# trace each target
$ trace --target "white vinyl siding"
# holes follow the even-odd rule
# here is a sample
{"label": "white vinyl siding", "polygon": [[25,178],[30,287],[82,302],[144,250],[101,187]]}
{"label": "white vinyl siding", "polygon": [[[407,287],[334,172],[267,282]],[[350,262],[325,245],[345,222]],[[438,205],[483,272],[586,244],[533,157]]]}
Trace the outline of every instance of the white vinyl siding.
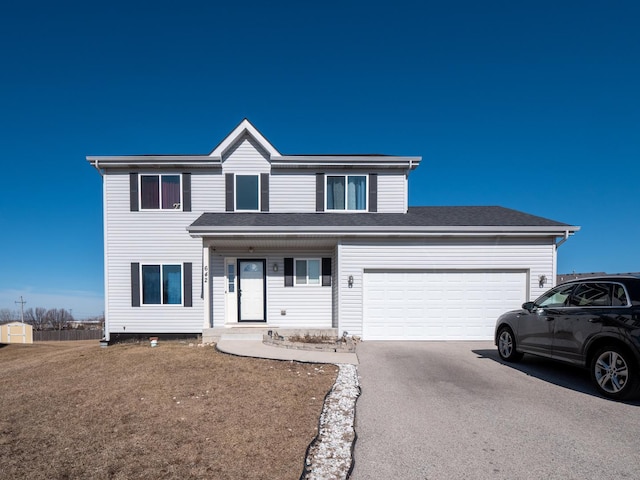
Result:
{"label": "white vinyl siding", "polygon": [[270,212],[285,213],[304,213],[306,212],[315,213],[316,209],[316,199],[315,195],[316,183],[316,176],[314,172],[308,173],[281,173],[275,170],[270,177]]}
{"label": "white vinyl siding", "polygon": [[377,211],[380,213],[406,213],[407,209],[407,199],[406,176],[402,173],[378,173],[377,179],[378,185]]}
{"label": "white vinyl siding", "polygon": [[220,169],[213,171],[194,171],[191,176],[192,202],[192,211],[199,214],[206,212],[216,213],[225,211],[225,179]]}
{"label": "white vinyl siding", "polygon": [[223,173],[249,174],[270,173],[270,167],[269,157],[266,151],[249,135],[244,135],[225,153],[222,159]]}
{"label": "white vinyl siding", "polygon": [[[208,195],[220,174],[192,175],[192,213],[178,210],[130,212],[129,172],[108,172],[104,177],[105,273],[106,290],[105,311],[108,332],[112,334],[123,333],[198,333],[202,331],[203,303],[200,297],[202,252],[201,240],[190,237],[185,228],[201,215],[202,203],[208,203],[212,197]],[[192,262],[193,307],[177,307],[173,305],[145,305],[141,307],[131,307],[131,263],[150,264],[182,264]]]}
{"label": "white vinyl siding", "polygon": [[[545,274],[548,278],[552,278],[555,261],[555,246],[550,238],[530,239],[495,239],[470,238],[458,239],[395,242],[391,244],[385,241],[373,242],[344,241],[338,247],[339,266],[338,315],[340,333],[345,330],[354,335],[362,335],[363,303],[363,275],[365,270],[374,269],[407,270],[413,269],[444,270],[517,270],[528,272],[527,298],[522,301],[535,298],[547,289],[538,286],[538,275]],[[352,288],[347,287],[349,274],[355,278]]]}

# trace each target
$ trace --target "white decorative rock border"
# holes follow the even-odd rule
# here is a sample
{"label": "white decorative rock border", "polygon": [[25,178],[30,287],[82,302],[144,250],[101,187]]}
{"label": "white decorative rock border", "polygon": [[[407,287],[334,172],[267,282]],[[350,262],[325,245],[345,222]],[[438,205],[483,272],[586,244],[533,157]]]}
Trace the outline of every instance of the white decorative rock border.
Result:
{"label": "white decorative rock border", "polygon": [[346,479],[350,473],[353,461],[353,449],[356,436],[354,427],[355,415],[355,405],[360,392],[356,365],[338,364],[339,371],[333,387],[325,399],[323,409],[320,417],[318,435],[312,442],[307,450],[304,470],[300,478],[307,480]]}

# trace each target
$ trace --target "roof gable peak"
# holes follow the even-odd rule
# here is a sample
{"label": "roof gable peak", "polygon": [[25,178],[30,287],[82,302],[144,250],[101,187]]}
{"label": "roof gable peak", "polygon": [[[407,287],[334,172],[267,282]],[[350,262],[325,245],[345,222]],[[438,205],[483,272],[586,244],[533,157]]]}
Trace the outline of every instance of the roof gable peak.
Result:
{"label": "roof gable peak", "polygon": [[213,150],[208,156],[220,158],[238,141],[246,134],[248,134],[255,139],[266,152],[272,157],[281,155],[278,151],[258,130],[246,117],[213,149]]}

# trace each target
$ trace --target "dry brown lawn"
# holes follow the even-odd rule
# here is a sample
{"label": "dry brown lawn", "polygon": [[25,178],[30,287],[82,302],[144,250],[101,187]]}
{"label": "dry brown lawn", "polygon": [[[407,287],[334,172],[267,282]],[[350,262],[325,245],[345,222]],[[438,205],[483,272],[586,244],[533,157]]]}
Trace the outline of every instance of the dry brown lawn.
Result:
{"label": "dry brown lawn", "polygon": [[165,479],[298,479],[302,472],[305,450],[316,434],[324,398],[337,376],[337,366],[307,364],[235,357],[219,353],[211,346],[197,347],[178,342],[162,342],[154,349],[147,344],[123,344],[101,349],[96,341],[3,346],[0,350],[0,477],[8,479]]}

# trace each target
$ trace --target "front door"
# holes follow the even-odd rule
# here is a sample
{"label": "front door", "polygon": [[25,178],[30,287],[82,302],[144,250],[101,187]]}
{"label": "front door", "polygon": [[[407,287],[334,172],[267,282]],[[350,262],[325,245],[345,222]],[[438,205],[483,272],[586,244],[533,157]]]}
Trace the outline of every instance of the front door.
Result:
{"label": "front door", "polygon": [[265,260],[238,260],[238,321],[261,322],[266,321],[265,314]]}

